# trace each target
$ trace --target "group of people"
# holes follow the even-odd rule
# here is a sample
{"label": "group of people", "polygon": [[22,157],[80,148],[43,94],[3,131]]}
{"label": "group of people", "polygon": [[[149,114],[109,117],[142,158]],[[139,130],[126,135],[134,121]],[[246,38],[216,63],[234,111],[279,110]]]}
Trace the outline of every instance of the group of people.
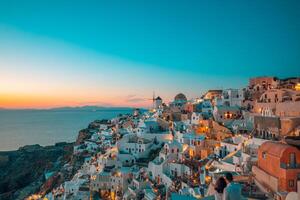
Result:
{"label": "group of people", "polygon": [[242,200],[241,189],[242,188],[240,184],[233,181],[233,177],[231,173],[230,174],[229,172],[225,174],[225,177],[219,177],[215,184],[214,183],[215,196],[215,200]]}

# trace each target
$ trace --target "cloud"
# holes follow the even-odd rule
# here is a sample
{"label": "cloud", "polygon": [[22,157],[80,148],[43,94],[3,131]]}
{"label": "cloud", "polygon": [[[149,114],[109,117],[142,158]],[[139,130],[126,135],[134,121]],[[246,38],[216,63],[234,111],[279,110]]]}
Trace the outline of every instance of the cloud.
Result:
{"label": "cloud", "polygon": [[143,98],[130,98],[132,99],[127,99],[127,102],[137,103],[138,102],[143,102],[147,100]]}
{"label": "cloud", "polygon": [[127,95],[127,98],[132,98],[138,96],[134,94],[129,94],[131,95]]}
{"label": "cloud", "polygon": [[137,97],[139,96],[135,95],[131,94],[133,95],[128,95],[126,99],[126,102],[133,103],[138,103],[147,101],[147,99],[142,97]]}

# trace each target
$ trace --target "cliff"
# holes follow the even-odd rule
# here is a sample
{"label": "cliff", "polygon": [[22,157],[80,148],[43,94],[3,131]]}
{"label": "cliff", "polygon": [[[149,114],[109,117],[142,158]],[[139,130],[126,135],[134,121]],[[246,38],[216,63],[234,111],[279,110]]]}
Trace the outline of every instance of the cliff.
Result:
{"label": "cliff", "polygon": [[91,138],[92,134],[93,133],[89,132],[89,129],[83,129],[81,130],[80,130],[76,141],[75,144],[77,145],[81,144],[86,140],[90,138]]}
{"label": "cliff", "polygon": [[53,146],[49,146],[43,147],[39,145],[30,145],[22,147],[16,151],[0,152],[0,200],[18,200],[24,199],[30,195],[35,194],[41,194],[42,196],[59,186],[64,182],[70,180],[77,171],[82,165],[87,154],[85,151],[81,154],[73,155],[73,149],[74,145],[82,144],[87,139],[91,138],[92,134],[91,130],[99,128],[97,121],[89,124],[88,128],[80,130],[75,143],[58,143]]}
{"label": "cliff", "polygon": [[57,176],[56,173],[68,162],[72,159],[73,144],[67,143],[58,143],[53,146],[49,146],[43,147],[39,145],[32,145],[21,147],[18,151],[0,152],[0,200],[17,199],[23,199],[30,194],[34,193],[40,190],[41,187],[46,180],[45,174],[48,172],[53,172],[54,175],[51,177]]}

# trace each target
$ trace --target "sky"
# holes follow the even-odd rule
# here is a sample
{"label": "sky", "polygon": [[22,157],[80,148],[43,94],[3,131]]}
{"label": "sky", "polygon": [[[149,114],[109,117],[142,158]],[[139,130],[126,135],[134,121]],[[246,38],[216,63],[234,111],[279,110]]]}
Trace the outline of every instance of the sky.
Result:
{"label": "sky", "polygon": [[205,0],[153,0],[149,1],[133,0],[99,0],[95,1],[37,0],[0,0],[0,107],[9,108],[47,108],[65,106],[100,105],[105,106],[150,106],[153,91],[167,102],[172,100],[177,93],[182,92],[189,98],[199,97],[208,89],[242,88],[246,86],[250,77],[267,75],[281,77],[300,76],[300,1],[296,0]]}

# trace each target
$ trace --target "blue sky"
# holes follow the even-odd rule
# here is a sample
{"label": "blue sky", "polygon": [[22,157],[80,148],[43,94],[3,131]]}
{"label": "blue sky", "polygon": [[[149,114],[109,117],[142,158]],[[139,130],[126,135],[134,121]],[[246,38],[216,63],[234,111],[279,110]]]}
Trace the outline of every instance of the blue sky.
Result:
{"label": "blue sky", "polygon": [[[188,97],[196,97],[210,88],[244,87],[251,76],[272,75],[282,77],[300,75],[300,0],[254,0],[244,1],[240,0],[178,1],[153,0],[149,1],[134,0],[86,1],[26,1],[2,0],[0,4],[0,69],[6,78],[0,80],[0,94],[5,95],[19,93],[46,97],[58,91],[60,98],[53,98],[53,102],[68,99],[64,104],[81,104],[92,102],[105,105],[112,99],[120,99],[120,104],[133,103],[128,97],[134,96],[137,104],[144,104],[143,99],[152,95],[152,90],[169,100],[178,92],[186,93]],[[24,89],[24,82],[28,82],[28,90]],[[9,85],[14,85],[13,89],[8,89]],[[73,94],[76,89],[78,96]]]}

